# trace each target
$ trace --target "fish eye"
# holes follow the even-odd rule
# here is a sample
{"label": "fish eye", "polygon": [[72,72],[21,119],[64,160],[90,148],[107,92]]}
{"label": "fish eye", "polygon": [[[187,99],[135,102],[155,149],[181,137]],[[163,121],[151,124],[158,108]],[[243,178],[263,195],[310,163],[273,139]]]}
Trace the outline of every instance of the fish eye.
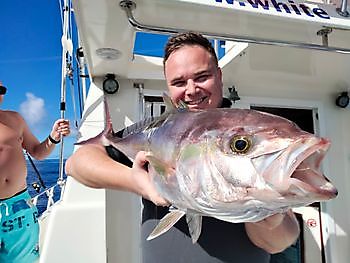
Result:
{"label": "fish eye", "polygon": [[234,137],[233,138],[230,144],[230,147],[232,151],[239,154],[243,154],[247,152],[251,147],[252,143],[250,138],[247,136],[243,136],[239,135]]}

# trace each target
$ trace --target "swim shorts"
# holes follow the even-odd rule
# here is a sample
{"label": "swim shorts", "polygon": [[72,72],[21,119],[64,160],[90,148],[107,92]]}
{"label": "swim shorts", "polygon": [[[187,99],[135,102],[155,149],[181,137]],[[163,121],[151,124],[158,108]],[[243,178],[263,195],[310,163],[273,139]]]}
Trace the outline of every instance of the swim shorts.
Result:
{"label": "swim shorts", "polygon": [[31,263],[37,261],[39,257],[39,226],[37,218],[38,216],[38,212],[36,206],[31,202],[31,198],[27,190],[24,190],[14,196],[0,201],[0,263]]}

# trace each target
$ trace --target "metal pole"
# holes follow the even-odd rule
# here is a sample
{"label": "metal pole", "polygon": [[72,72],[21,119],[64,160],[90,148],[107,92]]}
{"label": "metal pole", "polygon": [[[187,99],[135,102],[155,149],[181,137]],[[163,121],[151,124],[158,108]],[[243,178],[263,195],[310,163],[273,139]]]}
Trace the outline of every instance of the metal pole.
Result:
{"label": "metal pole", "polygon": [[[350,49],[346,48],[331,47],[315,44],[288,41],[280,40],[276,40],[260,38],[253,38],[245,36],[234,35],[228,34],[220,34],[208,32],[198,32],[207,37],[224,40],[256,44],[271,45],[277,46],[299,48],[316,50],[333,52],[346,54],[350,54]],[[127,16],[129,22],[131,26],[133,26],[135,30],[154,33],[167,34],[174,34],[182,32],[186,32],[188,30],[182,29],[161,27],[149,25],[145,25],[140,23],[133,18],[132,10],[136,8],[135,2],[128,0],[122,0],[119,5],[125,12]]]}
{"label": "metal pole", "polygon": [[347,0],[342,0],[341,7],[336,9],[336,10],[338,13],[340,15],[344,17],[349,17],[350,14],[349,13],[347,10]]}
{"label": "metal pole", "polygon": [[[60,116],[63,120],[65,118],[66,100],[66,89],[67,67],[67,61],[68,51],[67,51],[65,46],[62,41],[62,66],[61,71],[62,69],[61,76],[61,87],[60,110]],[[63,178],[64,166],[63,158],[64,152],[64,140],[62,135],[61,138],[60,148],[59,165],[59,177],[56,184],[60,185],[61,189],[63,188],[64,182]],[[63,19],[63,35],[62,37],[64,42],[67,38],[68,33],[69,17],[70,7],[68,4],[68,0],[64,0]],[[61,191],[61,197],[62,195],[62,191]]]}
{"label": "metal pole", "polygon": [[134,87],[138,89],[139,101],[139,120],[143,120],[145,117],[144,108],[145,108],[144,91],[144,84],[142,83],[134,83]]}
{"label": "metal pole", "polygon": [[[79,59],[80,73],[79,77],[81,81],[82,87],[83,104],[83,108],[84,108],[86,100],[87,95],[86,90],[86,78],[85,61],[85,57],[83,49],[82,52],[81,56],[79,56]],[[80,47],[82,47],[79,33],[78,31],[78,42]]]}

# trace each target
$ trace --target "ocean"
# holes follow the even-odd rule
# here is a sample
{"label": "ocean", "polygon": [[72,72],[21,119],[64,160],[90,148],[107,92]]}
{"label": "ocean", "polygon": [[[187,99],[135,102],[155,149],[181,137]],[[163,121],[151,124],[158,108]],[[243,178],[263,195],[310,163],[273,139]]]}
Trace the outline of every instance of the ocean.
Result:
{"label": "ocean", "polygon": [[[28,168],[27,181],[28,189],[31,196],[33,197],[44,191],[44,190],[53,186],[57,183],[58,178],[59,174],[59,159],[47,159],[40,161],[32,159],[35,167],[36,167],[36,171],[35,169],[29,160],[27,160],[27,170]],[[40,214],[46,210],[48,197],[44,194],[39,197],[38,200],[37,207]],[[44,184],[40,186],[40,190],[37,192],[33,186],[33,182],[40,185],[40,179],[39,181],[38,172],[41,177]],[[56,202],[60,197],[60,188],[56,187],[54,192],[54,196],[53,198]],[[66,177],[64,174],[64,180]]]}

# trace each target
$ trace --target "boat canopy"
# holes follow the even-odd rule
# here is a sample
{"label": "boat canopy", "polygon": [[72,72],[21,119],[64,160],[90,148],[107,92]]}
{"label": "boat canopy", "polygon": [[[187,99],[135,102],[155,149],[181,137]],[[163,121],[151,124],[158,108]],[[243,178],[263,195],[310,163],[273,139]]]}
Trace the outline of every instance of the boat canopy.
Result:
{"label": "boat canopy", "polygon": [[[137,78],[141,79],[145,76],[156,79],[163,79],[161,58],[153,58],[133,54],[136,31],[142,31],[163,34],[170,34],[183,31],[197,31],[215,39],[221,39],[226,41],[243,42],[251,44],[275,45],[300,49],[308,48],[314,52],[337,53],[350,53],[350,18],[340,15],[333,4],[324,4],[315,2],[291,0],[175,0],[168,1],[160,0],[103,0],[99,1],[89,0],[73,0],[76,18],[91,77],[102,77],[111,72],[121,78]],[[303,56],[306,51],[301,51],[297,56]]]}

